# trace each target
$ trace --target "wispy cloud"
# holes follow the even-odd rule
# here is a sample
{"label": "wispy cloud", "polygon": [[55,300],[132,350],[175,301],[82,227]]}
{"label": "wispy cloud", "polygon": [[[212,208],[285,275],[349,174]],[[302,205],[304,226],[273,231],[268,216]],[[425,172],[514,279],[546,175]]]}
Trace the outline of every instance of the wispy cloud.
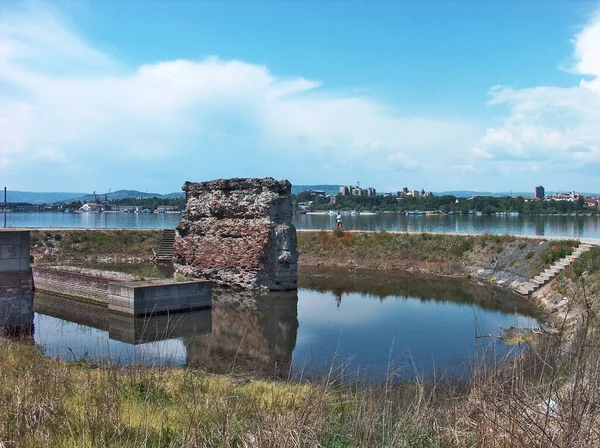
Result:
{"label": "wispy cloud", "polygon": [[[493,109],[498,105],[508,106],[509,113],[494,127],[480,121],[402,114],[381,99],[335,90],[318,80],[279,76],[267,67],[239,60],[208,57],[198,60],[174,59],[132,66],[93,43],[59,12],[43,3],[31,3],[29,9],[4,9],[0,29],[0,177],[14,189],[93,190],[148,187],[162,192],[177,189],[184,181],[237,176],[271,176],[309,183],[336,183],[360,181],[383,190],[394,190],[405,185],[429,189],[475,188],[477,184],[489,188],[509,184],[532,170],[551,179],[559,173],[600,167],[600,14],[596,14],[574,37],[572,70],[584,78],[569,88],[542,86],[520,89],[498,86],[491,89],[488,105]],[[534,183],[544,182],[544,177],[537,177]]]}
{"label": "wispy cloud", "polygon": [[[115,175],[116,181],[129,177],[136,181],[136,173],[157,173],[164,177],[176,177],[176,186],[186,179],[200,180],[208,177],[258,175],[338,182],[348,178],[374,182],[378,178],[368,173],[386,171],[392,176],[403,171],[454,158],[474,143],[477,133],[473,125],[464,121],[398,116],[391,107],[369,97],[333,93],[318,81],[301,78],[283,78],[271,73],[267,67],[236,60],[222,60],[214,56],[195,61],[178,59],[131,67],[95,47],[53,10],[45,7],[41,10],[13,11],[0,24],[0,171],[13,183],[26,183],[17,178],[19,170],[37,166],[40,174],[50,165],[55,172],[64,173],[62,188],[93,188],[82,182],[102,182],[102,176]],[[332,170],[344,172],[331,178]],[[102,175],[89,171],[93,165]]]}
{"label": "wispy cloud", "polygon": [[569,88],[546,86],[519,89],[497,86],[490,91],[491,98],[489,102],[491,106],[502,104],[508,106],[510,113],[505,117],[501,126],[488,128],[481,140],[472,150],[476,156],[492,159],[506,170],[523,168],[523,161],[528,169],[538,169],[541,163],[549,174],[558,170],[575,172],[593,165],[600,169],[600,10],[592,18],[576,35],[573,40],[574,47],[572,72],[585,76],[579,84]]}

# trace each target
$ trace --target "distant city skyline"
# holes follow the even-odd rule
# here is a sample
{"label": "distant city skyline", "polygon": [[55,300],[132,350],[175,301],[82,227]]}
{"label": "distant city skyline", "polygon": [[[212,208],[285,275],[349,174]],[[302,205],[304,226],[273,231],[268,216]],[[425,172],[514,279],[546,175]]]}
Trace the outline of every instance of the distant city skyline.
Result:
{"label": "distant city skyline", "polygon": [[554,2],[535,0],[524,2],[255,2],[163,1],[148,2],[64,1],[13,1],[0,4],[0,183],[15,191],[102,191],[129,189],[167,193],[179,191],[184,182],[235,177],[275,177],[303,185],[356,183],[392,193],[405,186],[432,191],[532,191],[534,185],[543,185],[547,191],[595,192],[600,184],[600,1]]}

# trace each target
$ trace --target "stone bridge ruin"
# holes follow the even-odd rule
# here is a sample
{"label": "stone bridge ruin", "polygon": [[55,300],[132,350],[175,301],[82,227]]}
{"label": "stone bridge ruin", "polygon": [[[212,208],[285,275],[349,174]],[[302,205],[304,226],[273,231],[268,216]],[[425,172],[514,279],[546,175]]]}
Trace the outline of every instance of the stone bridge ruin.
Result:
{"label": "stone bridge ruin", "polygon": [[220,285],[248,288],[265,288],[272,291],[297,290],[297,263],[298,259],[296,230],[292,223],[291,183],[287,180],[277,181],[272,178],[257,179],[251,178],[232,178],[198,183],[186,182],[183,188],[186,194],[186,210],[176,232],[175,243],[175,272],[182,274],[210,280]]}

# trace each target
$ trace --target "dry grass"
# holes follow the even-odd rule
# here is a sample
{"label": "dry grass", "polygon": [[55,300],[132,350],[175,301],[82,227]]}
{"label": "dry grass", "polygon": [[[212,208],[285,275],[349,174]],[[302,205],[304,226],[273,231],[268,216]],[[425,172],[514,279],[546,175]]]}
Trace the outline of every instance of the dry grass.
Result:
{"label": "dry grass", "polygon": [[428,403],[432,396],[423,385],[416,383],[399,387],[387,383],[371,387],[339,386],[333,376],[325,377],[322,383],[314,384],[268,381],[250,381],[231,376],[212,376],[193,369],[151,368],[138,366],[105,368],[83,363],[67,363],[45,358],[35,347],[0,338],[0,440],[14,441],[19,446],[88,446],[92,447],[125,446],[171,447],[180,446],[250,446],[254,447],[299,446],[439,446],[435,420]]}

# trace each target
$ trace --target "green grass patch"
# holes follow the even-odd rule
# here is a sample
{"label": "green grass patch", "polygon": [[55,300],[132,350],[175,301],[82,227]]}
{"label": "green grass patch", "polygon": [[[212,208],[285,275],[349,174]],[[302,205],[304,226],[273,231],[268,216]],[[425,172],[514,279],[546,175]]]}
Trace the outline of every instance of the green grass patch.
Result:
{"label": "green grass patch", "polygon": [[582,254],[576,261],[572,263],[569,269],[569,273],[577,277],[581,277],[585,273],[589,275],[594,275],[600,273],[600,247],[597,246],[592,248],[588,251]]}
{"label": "green grass patch", "polygon": [[478,237],[481,247],[485,247],[489,244],[494,245],[515,241],[516,237],[509,235],[502,235],[485,233]]}
{"label": "green grass patch", "polygon": [[573,253],[574,249],[579,246],[580,242],[576,240],[560,240],[556,241],[552,241],[551,246],[540,254],[541,259],[544,264],[549,265]]}
{"label": "green grass patch", "polygon": [[57,232],[31,231],[31,247],[33,252],[38,252],[41,256],[44,252],[43,246],[56,248],[60,257],[67,259],[82,257],[86,255],[112,256],[117,254],[130,256],[149,257],[153,256],[153,250],[157,250],[163,233],[159,230],[144,230],[129,229],[125,230],[68,230]]}
{"label": "green grass patch", "polygon": [[384,230],[376,232],[356,232],[336,230],[332,231],[323,230],[316,232],[298,232],[298,249],[301,254],[327,255],[332,257],[338,255],[356,255],[362,257],[385,257],[389,258],[404,257],[416,257],[420,259],[427,257],[432,257],[440,259],[447,258],[459,258],[474,247],[475,238],[471,236],[447,235],[423,233],[419,234],[403,234],[388,232]]}

